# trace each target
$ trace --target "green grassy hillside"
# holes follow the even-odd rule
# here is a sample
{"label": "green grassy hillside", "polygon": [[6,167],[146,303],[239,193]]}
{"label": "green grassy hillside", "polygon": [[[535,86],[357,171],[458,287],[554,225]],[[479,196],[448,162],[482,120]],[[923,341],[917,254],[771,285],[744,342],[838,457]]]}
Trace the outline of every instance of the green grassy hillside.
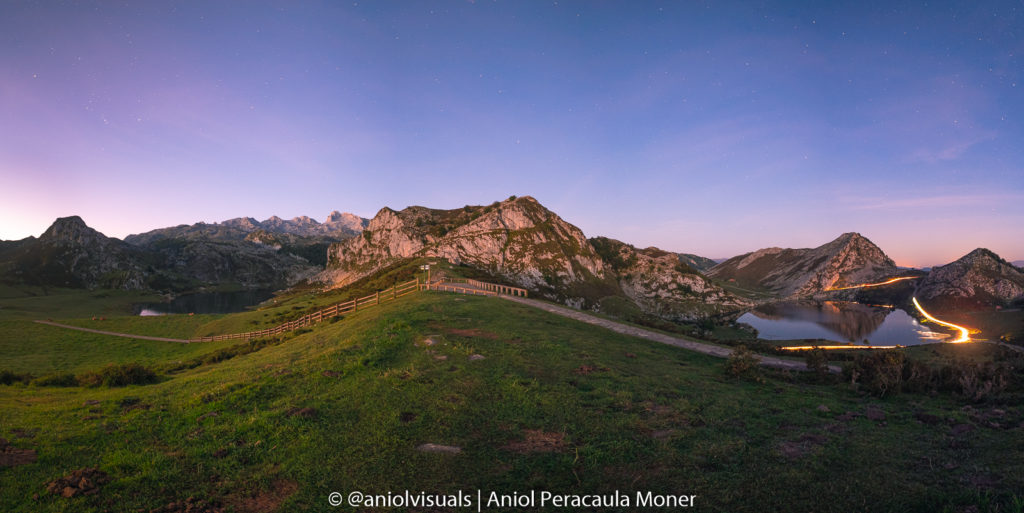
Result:
{"label": "green grassy hillside", "polygon": [[[349,316],[251,353],[167,375],[157,384],[116,388],[0,386],[0,435],[17,448],[37,450],[36,462],[0,469],[0,511],[147,511],[190,498],[222,505],[226,511],[337,511],[326,502],[329,492],[524,492],[532,489],[576,494],[651,491],[657,494],[696,494],[698,511],[962,511],[971,504],[983,511],[1020,511],[1024,481],[1024,416],[1018,395],[970,406],[957,396],[898,395],[878,400],[837,384],[814,384],[807,378],[774,373],[763,383],[726,377],[722,360],[625,336],[500,299],[424,293]],[[66,498],[46,492],[46,483],[84,467],[97,467],[112,478],[94,495]],[[128,348],[109,338],[92,342],[89,350],[100,359],[124,361]],[[130,358],[168,362],[185,356],[152,348]],[[427,443],[460,447],[458,454],[421,452],[416,448]],[[24,370],[33,370],[29,347],[0,365],[25,360]],[[43,346],[48,334],[27,332],[22,343]]]}

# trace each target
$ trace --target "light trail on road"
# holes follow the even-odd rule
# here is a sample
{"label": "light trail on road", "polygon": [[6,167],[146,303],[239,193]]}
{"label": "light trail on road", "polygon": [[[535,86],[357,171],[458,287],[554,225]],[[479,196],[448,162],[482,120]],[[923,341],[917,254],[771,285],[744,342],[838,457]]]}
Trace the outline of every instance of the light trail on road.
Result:
{"label": "light trail on road", "polygon": [[856,289],[882,286],[905,280],[917,279],[917,276],[907,276],[903,277],[896,277],[883,282],[856,285],[844,287],[830,288],[824,291],[834,291]]}
{"label": "light trail on road", "polygon": [[861,350],[866,349],[892,349],[901,348],[905,346],[893,345],[878,346],[872,345],[822,345],[818,346],[780,346],[779,349],[794,351],[811,350],[815,349],[830,350],[857,349]]}
{"label": "light trail on road", "polygon": [[956,339],[948,343],[963,343],[970,342],[970,329],[935,318],[922,308],[917,299],[913,296],[912,300],[915,306],[924,317],[932,322],[955,329],[959,331],[961,335]]}

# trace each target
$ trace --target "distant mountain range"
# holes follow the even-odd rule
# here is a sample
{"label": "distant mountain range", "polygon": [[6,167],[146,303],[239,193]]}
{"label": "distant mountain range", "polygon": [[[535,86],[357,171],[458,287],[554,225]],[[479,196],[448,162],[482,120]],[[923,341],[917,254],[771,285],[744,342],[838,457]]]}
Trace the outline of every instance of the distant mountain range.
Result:
{"label": "distant mountain range", "polygon": [[[729,283],[759,291],[766,291],[778,296],[794,298],[809,297],[857,284],[876,283],[897,276],[920,276],[915,287],[907,288],[907,284],[889,289],[906,299],[913,293],[935,305],[946,307],[990,307],[1024,300],[1024,272],[989,250],[980,248],[949,264],[932,268],[926,272],[897,267],[883,251],[860,234],[847,233],[822,246],[810,249],[767,248],[732,258],[707,271],[708,276]],[[854,296],[853,292],[836,296]]]}
{"label": "distant mountain range", "polygon": [[606,237],[590,238],[530,197],[513,197],[490,205],[441,210],[415,206],[398,211],[385,207],[370,220],[333,211],[322,224],[306,216],[285,220],[275,216],[260,222],[248,216],[210,224],[181,225],[129,236],[125,241],[106,237],[77,217],[59,218],[43,235],[16,241],[0,241],[0,281],[48,286],[186,291],[205,287],[282,288],[310,279],[326,288],[342,287],[415,257],[443,258],[499,280],[525,287],[541,296],[583,308],[606,310],[626,308],[668,320],[690,320],[746,308],[757,298],[846,297],[833,289],[910,274],[920,278],[886,290],[906,300],[912,292],[934,304],[943,303],[961,307],[1008,305],[1024,300],[1024,271],[985,249],[978,249],[952,263],[925,272],[899,268],[880,248],[858,233],[847,233],[815,249],[766,248],[718,262],[694,254],[669,252],[654,247],[640,248]]}
{"label": "distant mountain range", "polygon": [[249,218],[239,218],[212,224],[202,223],[165,228],[127,237],[125,241],[107,237],[90,227],[78,216],[60,218],[38,238],[31,237],[17,241],[0,241],[0,279],[6,282],[55,287],[106,288],[134,290],[183,291],[206,287],[269,289],[286,287],[318,273],[326,262],[326,252],[330,244],[359,233],[367,221],[351,214],[333,212],[323,224],[304,216],[288,220],[272,217],[262,222]]}
{"label": "distant mountain range", "polygon": [[200,239],[225,241],[244,240],[249,234],[260,231],[271,234],[288,235],[311,238],[328,238],[339,240],[359,234],[368,225],[368,220],[349,213],[333,211],[322,224],[306,215],[287,220],[273,216],[261,222],[251,217],[236,218],[213,224],[201,223],[164,228],[127,236],[124,242],[140,246],[148,245],[162,239]]}

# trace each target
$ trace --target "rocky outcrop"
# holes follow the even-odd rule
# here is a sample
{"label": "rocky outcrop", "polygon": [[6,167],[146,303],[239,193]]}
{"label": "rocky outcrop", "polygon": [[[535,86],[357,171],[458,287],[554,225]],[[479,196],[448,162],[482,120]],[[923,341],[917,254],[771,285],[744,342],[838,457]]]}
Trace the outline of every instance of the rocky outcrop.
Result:
{"label": "rocky outcrop", "polygon": [[273,245],[265,245],[242,241],[225,241],[191,240],[161,248],[157,253],[162,263],[160,269],[164,274],[184,281],[182,288],[213,285],[228,285],[251,289],[275,289],[284,288],[316,275],[321,269],[300,256],[280,251]]}
{"label": "rocky outcrop", "polygon": [[736,283],[741,286],[765,290],[781,296],[792,297],[808,296],[834,288],[876,281],[896,275],[898,270],[894,262],[880,249],[869,240],[857,233],[847,233],[820,247],[808,249],[767,248],[732,258],[710,269],[707,274],[716,279]]}
{"label": "rocky outcrop", "polygon": [[933,268],[921,281],[916,294],[921,299],[933,304],[940,303],[944,306],[976,306],[1005,305],[1018,300],[1024,300],[1024,271],[1006,261],[990,250],[978,248],[950,264]]}
{"label": "rocky outcrop", "polygon": [[590,246],[582,232],[542,206],[532,197],[520,197],[483,207],[469,207],[453,210],[437,210],[411,206],[399,212],[385,207],[371,220],[362,235],[333,245],[329,251],[329,268],[323,278],[334,287],[344,286],[402,259],[418,256],[444,258],[454,263],[468,265],[493,273],[521,286],[554,294],[561,290],[569,295],[573,285],[593,279],[603,279],[605,274],[603,263]]}
{"label": "rocky outcrop", "polygon": [[332,211],[322,225],[333,232],[343,232],[347,231],[354,234],[360,232],[367,227],[369,220],[350,213],[342,213],[338,211]]}
{"label": "rocky outcrop", "polygon": [[678,256],[679,260],[700,272],[705,272],[718,264],[715,260],[697,255],[685,253],[679,253]]}
{"label": "rocky outcrop", "polygon": [[681,321],[693,320],[724,310],[734,310],[751,306],[749,301],[729,293],[703,276],[694,268],[680,261],[680,255],[652,247],[640,249],[613,239],[599,237],[589,240],[611,268],[624,295],[638,305],[643,312],[667,319]]}

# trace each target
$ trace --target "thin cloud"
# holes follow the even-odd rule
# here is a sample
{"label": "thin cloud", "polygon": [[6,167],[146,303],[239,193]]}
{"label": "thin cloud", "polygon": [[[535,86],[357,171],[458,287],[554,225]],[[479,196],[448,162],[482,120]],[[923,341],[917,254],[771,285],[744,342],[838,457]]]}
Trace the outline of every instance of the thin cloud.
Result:
{"label": "thin cloud", "polygon": [[996,135],[993,131],[967,140],[959,141],[948,144],[936,149],[922,148],[915,151],[908,157],[911,162],[923,162],[931,164],[958,159],[972,147],[980,143],[990,140],[995,139]]}
{"label": "thin cloud", "polygon": [[841,202],[853,210],[894,210],[916,208],[971,207],[982,207],[1010,203],[1019,204],[1024,201],[1024,194],[1013,193],[1005,194],[977,194],[971,195],[947,194],[894,199],[871,197],[852,197],[842,198]]}

